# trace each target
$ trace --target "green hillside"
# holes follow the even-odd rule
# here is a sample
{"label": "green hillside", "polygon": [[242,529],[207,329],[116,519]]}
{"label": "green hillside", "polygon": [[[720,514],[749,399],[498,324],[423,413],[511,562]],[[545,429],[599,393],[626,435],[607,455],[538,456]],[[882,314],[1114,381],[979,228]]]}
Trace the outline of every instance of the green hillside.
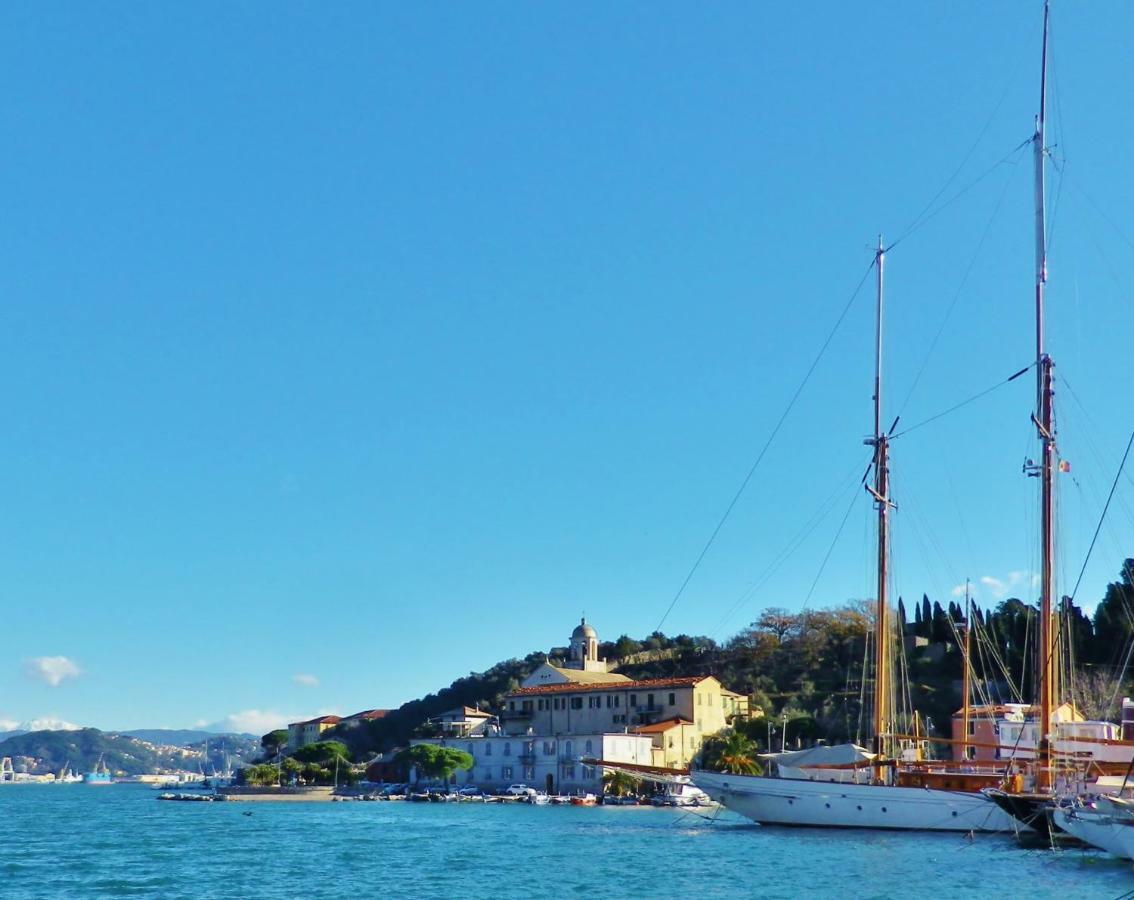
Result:
{"label": "green hillside", "polygon": [[101,757],[114,775],[141,775],[183,769],[196,770],[202,759],[201,752],[184,748],[158,747],[133,737],[106,733],[92,727],[71,731],[37,731],[16,736],[0,742],[0,757],[11,757],[16,770],[37,774],[57,773],[66,766],[79,773],[92,770]]}

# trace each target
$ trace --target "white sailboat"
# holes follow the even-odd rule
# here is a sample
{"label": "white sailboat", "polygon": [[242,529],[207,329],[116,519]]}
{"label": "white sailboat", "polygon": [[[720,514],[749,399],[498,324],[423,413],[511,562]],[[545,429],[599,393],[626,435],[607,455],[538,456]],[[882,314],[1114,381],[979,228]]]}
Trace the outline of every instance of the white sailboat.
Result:
{"label": "white sailboat", "polygon": [[877,512],[878,576],[875,622],[874,752],[849,744],[798,753],[769,755],[778,765],[778,778],[702,771],[692,772],[693,783],[722,805],[758,823],[778,825],[961,832],[1014,831],[1021,826],[979,792],[929,787],[923,779],[917,787],[895,784],[896,768],[888,763],[893,725],[890,694],[889,664],[890,628],[888,610],[889,512],[893,504],[889,494],[889,433],[884,430],[882,411],[883,300],[885,249],[880,237],[877,251],[876,360],[874,399],[874,435],[868,441],[874,448],[874,484],[866,489],[872,494]]}
{"label": "white sailboat", "polygon": [[1134,801],[1116,797],[1101,797],[1091,806],[1058,807],[1052,811],[1053,819],[1057,827],[1086,843],[1095,846],[1123,859],[1134,859]]}

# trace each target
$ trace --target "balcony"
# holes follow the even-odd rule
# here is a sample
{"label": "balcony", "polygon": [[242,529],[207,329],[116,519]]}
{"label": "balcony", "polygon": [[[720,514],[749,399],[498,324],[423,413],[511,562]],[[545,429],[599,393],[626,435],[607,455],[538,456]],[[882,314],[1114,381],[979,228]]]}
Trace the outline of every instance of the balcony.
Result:
{"label": "balcony", "polygon": [[509,720],[530,720],[533,716],[533,710],[529,709],[522,709],[518,710],[507,710],[500,713],[500,717],[502,721]]}

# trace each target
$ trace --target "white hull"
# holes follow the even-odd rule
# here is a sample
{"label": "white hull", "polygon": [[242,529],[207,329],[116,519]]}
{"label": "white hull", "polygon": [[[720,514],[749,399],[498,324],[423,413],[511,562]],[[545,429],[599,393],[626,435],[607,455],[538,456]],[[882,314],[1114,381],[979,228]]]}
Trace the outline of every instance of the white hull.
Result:
{"label": "white hull", "polygon": [[1092,810],[1076,809],[1056,809],[1053,814],[1055,825],[1082,841],[1124,859],[1134,859],[1134,820],[1123,817],[1113,817],[1107,814]]}
{"label": "white hull", "polygon": [[695,784],[727,808],[761,824],[799,826],[929,831],[987,832],[1016,832],[1027,829],[980,794],[920,788],[747,776],[695,771],[692,777]]}

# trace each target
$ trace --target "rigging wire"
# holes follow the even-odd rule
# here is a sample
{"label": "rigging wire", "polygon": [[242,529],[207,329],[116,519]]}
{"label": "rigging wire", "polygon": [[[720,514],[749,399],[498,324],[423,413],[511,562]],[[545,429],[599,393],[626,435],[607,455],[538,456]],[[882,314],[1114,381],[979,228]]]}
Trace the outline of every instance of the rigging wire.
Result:
{"label": "rigging wire", "polygon": [[946,201],[929,214],[924,216],[919,222],[909,228],[895,240],[885,248],[883,252],[889,252],[900,243],[917,231],[987,178],[1001,166],[1007,162],[1024,147],[1031,143],[1033,137],[1029,136],[1011,151],[954,194]]}
{"label": "rigging wire", "polygon": [[[787,560],[795,553],[826,518],[839,502],[846,491],[846,482],[844,478],[844,483],[834,491],[774,558],[754,582],[740,594],[710,633],[719,638],[730,619],[747,602],[767,583]],[[861,464],[856,464],[849,474],[851,489],[857,488],[858,474]]]}
{"label": "rigging wire", "polygon": [[895,440],[958,410],[980,399],[1030,371],[1035,366],[1034,362],[1005,379],[953,406],[905,429],[892,436],[891,440]]}
{"label": "rigging wire", "polygon": [[1109,494],[1105,503],[1081,569],[1070,597],[1071,601],[1074,602],[1078,590],[1109,508],[1134,442],[1134,430],[1132,432],[1111,487]]}
{"label": "rigging wire", "polygon": [[852,494],[851,501],[831,543],[822,561],[801,608],[806,609],[812,597],[816,587],[842,533],[848,519],[861,495],[856,491]]}
{"label": "rigging wire", "polygon": [[898,417],[903,413],[920,382],[928,366],[933,353],[940,340],[965,287],[1001,209],[1012,181],[1012,176],[1015,172],[1022,156],[1022,149],[1026,145],[1022,145],[1015,150],[1015,157],[1012,161],[1009,177],[1005,178],[1000,194],[953,295],[949,305],[927,350],[922,357],[922,362],[898,410]]}
{"label": "rigging wire", "polygon": [[740,498],[808,383],[850,310],[876,263],[877,257],[873,255],[871,261],[837,318],[803,377],[744,478],[674,596],[654,631],[659,632],[697,571]]}

